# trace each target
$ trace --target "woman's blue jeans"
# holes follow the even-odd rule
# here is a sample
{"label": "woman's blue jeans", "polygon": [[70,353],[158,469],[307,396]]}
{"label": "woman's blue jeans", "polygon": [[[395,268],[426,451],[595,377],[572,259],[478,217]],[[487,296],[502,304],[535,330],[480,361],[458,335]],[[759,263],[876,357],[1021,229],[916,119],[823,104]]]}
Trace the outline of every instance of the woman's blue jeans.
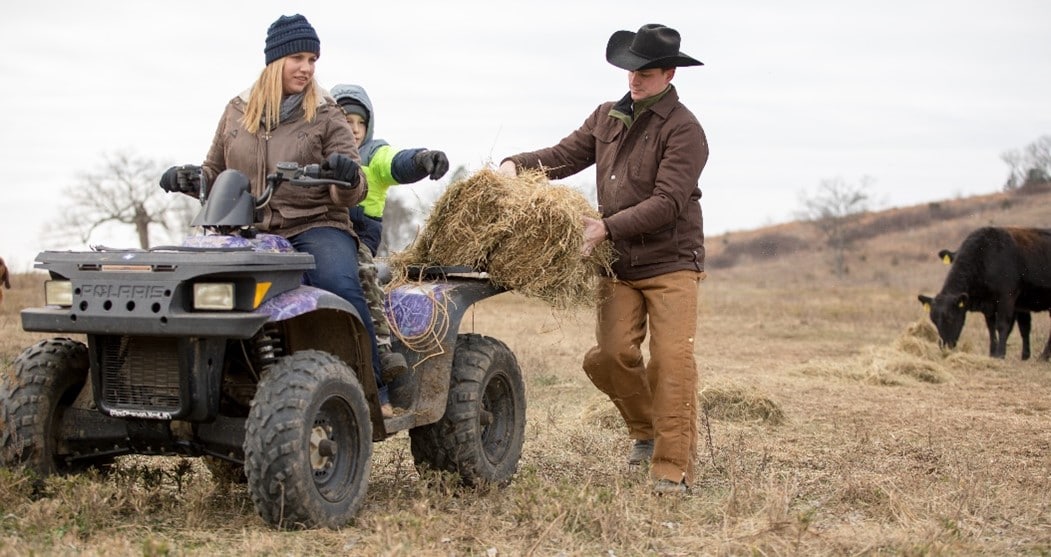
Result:
{"label": "woman's blue jeans", "polygon": [[358,274],[358,247],[356,238],[347,231],[331,227],[318,227],[307,230],[288,239],[297,251],[309,253],[315,257],[315,269],[306,273],[307,284],[334,293],[351,303],[357,311],[370,337],[373,369],[381,404],[389,402],[388,388],[382,383],[378,349],[375,331]]}

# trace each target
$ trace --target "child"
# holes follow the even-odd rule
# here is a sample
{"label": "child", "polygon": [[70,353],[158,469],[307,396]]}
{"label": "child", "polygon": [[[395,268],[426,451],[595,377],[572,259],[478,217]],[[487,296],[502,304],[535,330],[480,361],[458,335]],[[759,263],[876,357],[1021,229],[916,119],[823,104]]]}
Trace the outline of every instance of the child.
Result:
{"label": "child", "polygon": [[[434,180],[441,178],[450,166],[444,152],[424,149],[395,150],[386,141],[373,139],[374,121],[371,101],[363,88],[357,85],[341,84],[332,88],[331,93],[343,110],[352,130],[362,161],[362,165],[368,186],[368,192],[364,200],[349,211],[353,227],[360,240],[358,249],[359,275],[376,332],[383,379],[386,384],[408,369],[404,356],[392,349],[390,328],[384,309],[384,295],[373,260],[382,237],[382,217],[388,190],[393,185],[417,182],[427,176]],[[384,407],[385,416],[394,411]]]}
{"label": "child", "polygon": [[417,148],[413,149],[395,150],[385,140],[373,138],[375,124],[372,103],[365,90],[360,85],[340,84],[332,88],[331,94],[343,109],[350,124],[360,153],[368,185],[368,194],[360,204],[350,210],[351,219],[357,234],[375,255],[382,237],[382,217],[388,190],[392,185],[413,183],[429,176],[431,180],[438,180],[449,170],[449,161],[442,151]]}

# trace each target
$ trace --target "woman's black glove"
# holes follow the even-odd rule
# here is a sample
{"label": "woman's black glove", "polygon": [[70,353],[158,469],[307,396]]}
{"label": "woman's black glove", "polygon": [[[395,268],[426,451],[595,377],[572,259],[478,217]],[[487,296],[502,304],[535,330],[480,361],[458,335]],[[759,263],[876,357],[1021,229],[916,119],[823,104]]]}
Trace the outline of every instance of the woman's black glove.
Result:
{"label": "woman's black glove", "polygon": [[349,183],[354,187],[358,186],[360,179],[360,165],[348,156],[338,153],[332,153],[322,165],[322,170],[331,171],[333,179]]}
{"label": "woman's black glove", "polygon": [[428,175],[432,180],[436,180],[442,177],[449,169],[449,162],[447,157],[444,152],[436,150],[428,150],[424,149],[413,156],[413,162],[416,166],[417,170],[424,175]]}
{"label": "woman's black glove", "polygon": [[165,171],[160,180],[160,187],[167,192],[179,192],[195,194],[199,191],[201,167],[194,165],[182,165],[180,166],[173,166]]}

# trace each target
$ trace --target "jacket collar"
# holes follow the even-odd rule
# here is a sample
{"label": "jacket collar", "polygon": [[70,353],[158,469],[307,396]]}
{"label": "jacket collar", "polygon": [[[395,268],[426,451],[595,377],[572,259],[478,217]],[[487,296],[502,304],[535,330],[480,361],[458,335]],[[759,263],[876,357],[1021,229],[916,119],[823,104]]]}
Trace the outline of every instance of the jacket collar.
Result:
{"label": "jacket collar", "polygon": [[[673,85],[670,84],[663,92],[656,95],[657,100],[650,103],[646,107],[648,99],[643,99],[644,110],[649,110],[666,119],[671,111],[678,101],[678,95]],[[634,104],[629,93],[616,102],[609,112],[609,116],[620,120],[630,127],[631,123],[638,117],[633,108]]]}
{"label": "jacket collar", "polygon": [[[325,88],[318,86],[317,90],[321,93],[318,97],[316,105],[320,107],[328,103],[332,103],[335,104],[335,100]],[[247,105],[251,91],[251,87],[240,92],[238,97],[242,102],[242,106]]]}

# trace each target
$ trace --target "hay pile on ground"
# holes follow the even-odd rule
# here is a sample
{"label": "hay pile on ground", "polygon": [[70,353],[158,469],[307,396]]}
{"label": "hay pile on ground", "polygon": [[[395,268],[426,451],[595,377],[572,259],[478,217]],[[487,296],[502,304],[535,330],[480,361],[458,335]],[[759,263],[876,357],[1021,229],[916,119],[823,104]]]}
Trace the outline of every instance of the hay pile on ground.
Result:
{"label": "hay pile on ground", "polygon": [[938,343],[938,333],[927,318],[907,325],[901,335],[889,346],[868,347],[850,363],[845,365],[842,359],[818,359],[799,366],[798,371],[805,375],[824,377],[836,377],[880,385],[902,385],[914,381],[936,384],[952,382],[954,372],[965,372],[987,369],[1000,369],[1005,365],[1003,361],[973,352],[968,343],[962,343],[953,350],[942,349]]}
{"label": "hay pile on ground", "polygon": [[593,396],[585,405],[581,413],[581,423],[582,423],[594,428],[617,431],[627,429],[623,419],[614,405],[606,396]]}
{"label": "hay pile on ground", "polygon": [[[785,422],[785,414],[778,404],[755,388],[722,382],[711,383],[702,378],[699,385],[700,389],[697,395],[697,407],[711,418],[724,421],[760,423],[771,425],[779,425]],[[606,396],[595,396],[587,403],[581,413],[581,422],[595,428],[611,430],[622,430],[626,428],[623,419],[612,402]]]}
{"label": "hay pile on ground", "polygon": [[711,417],[716,419],[739,422],[756,422],[774,425],[782,424],[786,419],[783,411],[778,404],[756,389],[732,384],[708,384],[703,386],[699,395],[699,407]]}
{"label": "hay pile on ground", "polygon": [[613,257],[610,242],[602,242],[587,259],[580,256],[583,237],[582,216],[600,217],[580,193],[567,187],[549,183],[541,172],[524,172],[516,177],[503,176],[487,168],[451,185],[436,203],[422,231],[412,245],[391,257],[391,267],[396,281],[407,276],[409,266],[467,266],[487,273],[495,284],[544,301],[558,309],[566,309],[594,304],[595,279],[596,271],[610,266]]}

